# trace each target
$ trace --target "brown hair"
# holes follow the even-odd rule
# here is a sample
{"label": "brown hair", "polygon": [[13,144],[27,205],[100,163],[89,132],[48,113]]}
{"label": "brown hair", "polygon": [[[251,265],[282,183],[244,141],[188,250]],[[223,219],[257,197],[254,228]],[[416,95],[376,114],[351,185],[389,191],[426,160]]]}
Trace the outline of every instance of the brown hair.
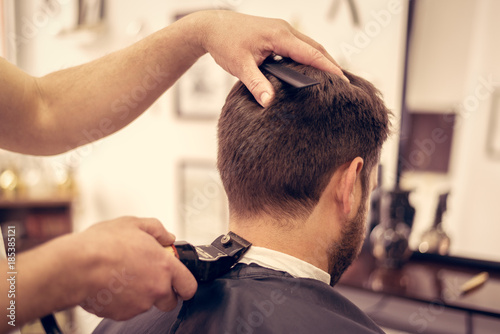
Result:
{"label": "brown hair", "polygon": [[351,83],[345,82],[335,75],[321,71],[312,67],[298,64],[285,58],[283,64],[320,82],[320,84],[298,90],[265,73],[277,92],[272,104],[265,108],[261,107],[241,81],[235,84],[228,96],[218,122],[218,166],[229,201],[231,214],[241,218],[254,217],[263,214],[272,215],[277,221],[284,221],[288,218],[307,217],[317,203],[333,172],[341,165],[359,156],[364,159],[362,183],[365,189],[370,170],[378,163],[381,148],[389,133],[389,112],[382,101],[379,91],[369,82],[344,70]]}

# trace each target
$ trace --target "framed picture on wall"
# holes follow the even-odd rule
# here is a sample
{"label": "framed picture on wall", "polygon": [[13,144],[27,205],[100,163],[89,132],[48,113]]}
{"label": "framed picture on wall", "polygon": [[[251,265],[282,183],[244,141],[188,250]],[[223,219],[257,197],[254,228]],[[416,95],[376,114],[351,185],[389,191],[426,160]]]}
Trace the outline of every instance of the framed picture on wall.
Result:
{"label": "framed picture on wall", "polygon": [[180,184],[179,189],[178,204],[180,228],[184,239],[195,244],[200,244],[211,243],[216,237],[227,232],[228,222],[228,213],[227,198],[216,167],[215,162],[203,160],[181,160],[178,166],[178,179]]}
{"label": "framed picture on wall", "polygon": [[497,87],[492,95],[492,100],[490,114],[490,119],[488,132],[487,139],[487,152],[490,158],[497,160],[500,160],[500,87]]}
{"label": "framed picture on wall", "polygon": [[0,0],[0,57],[5,57],[5,26],[4,9],[4,5],[3,0]]}
{"label": "framed picture on wall", "polygon": [[16,23],[16,11],[18,11],[18,7],[21,6],[19,2],[15,0],[0,0],[0,56],[4,58],[14,65],[17,61],[17,47],[27,40],[26,32],[18,27]]}
{"label": "framed picture on wall", "polygon": [[3,57],[13,64],[16,64],[16,54],[17,44],[19,44],[23,37],[21,33],[17,31],[16,26],[16,7],[20,5],[14,0],[0,0],[0,56]]}
{"label": "framed picture on wall", "polygon": [[[187,119],[210,120],[216,120],[225,101],[225,99],[235,79],[221,68],[208,53],[199,59],[177,82],[175,88],[175,109],[179,118]],[[190,13],[177,14],[173,19],[177,20]]]}
{"label": "framed picture on wall", "polygon": [[103,22],[104,16],[105,0],[78,0],[78,12],[77,27],[90,27],[95,26]]}

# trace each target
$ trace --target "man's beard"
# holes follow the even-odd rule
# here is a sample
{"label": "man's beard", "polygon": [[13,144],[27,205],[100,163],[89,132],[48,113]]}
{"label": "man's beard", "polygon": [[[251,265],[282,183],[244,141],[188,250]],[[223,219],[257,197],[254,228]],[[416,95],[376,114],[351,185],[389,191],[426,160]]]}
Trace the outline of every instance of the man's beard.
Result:
{"label": "man's beard", "polygon": [[340,240],[332,245],[331,246],[328,251],[329,256],[328,271],[331,276],[330,285],[333,286],[337,283],[344,272],[351,264],[355,260],[359,253],[363,242],[366,228],[367,214],[366,196],[363,196],[359,209],[355,217],[351,220],[345,220],[341,230]]}

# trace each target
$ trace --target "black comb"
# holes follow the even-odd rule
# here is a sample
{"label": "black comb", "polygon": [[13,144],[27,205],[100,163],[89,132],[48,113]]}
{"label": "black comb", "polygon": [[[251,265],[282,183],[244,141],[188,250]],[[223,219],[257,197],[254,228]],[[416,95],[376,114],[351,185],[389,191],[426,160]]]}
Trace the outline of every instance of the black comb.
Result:
{"label": "black comb", "polygon": [[273,60],[266,60],[261,66],[261,68],[283,81],[296,88],[302,88],[318,84],[320,82],[300,73],[283,65],[280,63]]}

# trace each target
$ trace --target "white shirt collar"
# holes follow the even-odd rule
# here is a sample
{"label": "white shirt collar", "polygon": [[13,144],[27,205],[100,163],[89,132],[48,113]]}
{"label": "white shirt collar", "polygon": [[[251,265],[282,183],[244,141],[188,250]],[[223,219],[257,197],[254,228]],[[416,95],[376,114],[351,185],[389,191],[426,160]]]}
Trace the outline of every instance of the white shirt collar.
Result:
{"label": "white shirt collar", "polygon": [[326,272],[309,263],[287,254],[261,247],[251,246],[239,261],[241,263],[247,264],[254,263],[263,267],[286,272],[292,276],[298,278],[310,278],[322,281],[329,285],[331,276]]}

